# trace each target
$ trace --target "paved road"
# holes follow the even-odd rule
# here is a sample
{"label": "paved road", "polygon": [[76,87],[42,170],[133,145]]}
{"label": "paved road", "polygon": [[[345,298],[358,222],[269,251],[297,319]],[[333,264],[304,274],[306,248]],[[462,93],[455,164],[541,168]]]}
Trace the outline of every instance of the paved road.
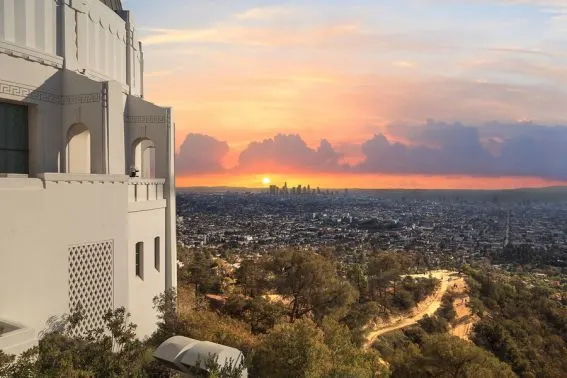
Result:
{"label": "paved road", "polygon": [[[431,316],[438,310],[441,305],[441,299],[446,292],[449,286],[448,283],[450,279],[450,275],[454,273],[449,271],[432,271],[430,275],[441,280],[440,286],[432,298],[425,300],[425,305],[422,301],[422,307],[418,306],[417,310],[412,313],[407,317],[403,317],[396,320],[395,323],[375,330],[369,333],[365,347],[369,348],[377,337],[389,332],[412,325],[423,318],[423,316],[427,315]],[[419,275],[412,275],[412,277],[429,277],[429,273],[425,274]]]}

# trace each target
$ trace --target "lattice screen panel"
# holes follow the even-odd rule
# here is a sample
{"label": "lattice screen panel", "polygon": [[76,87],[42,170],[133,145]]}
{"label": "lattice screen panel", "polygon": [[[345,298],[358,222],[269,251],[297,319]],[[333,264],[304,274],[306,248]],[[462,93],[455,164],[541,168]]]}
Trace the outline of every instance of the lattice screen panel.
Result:
{"label": "lattice screen panel", "polygon": [[113,241],[102,242],[69,247],[69,302],[70,312],[74,311],[80,303],[84,313],[84,318],[75,333],[83,334],[87,331],[104,326],[103,316],[107,311],[113,309]]}

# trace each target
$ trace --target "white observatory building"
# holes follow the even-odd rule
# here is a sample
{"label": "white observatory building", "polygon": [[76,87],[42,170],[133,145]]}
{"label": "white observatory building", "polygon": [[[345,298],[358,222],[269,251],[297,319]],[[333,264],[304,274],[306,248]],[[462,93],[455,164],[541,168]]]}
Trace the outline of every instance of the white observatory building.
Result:
{"label": "white observatory building", "polygon": [[87,329],[102,325],[102,316],[107,310],[123,306],[130,312],[140,337],[151,334],[157,325],[152,298],[176,285],[174,132],[171,109],[157,106],[144,100],[144,60],[132,13],[122,8],[121,0],[0,0],[0,349],[7,353],[18,353],[33,345],[52,324],[80,304],[87,315],[80,327]]}

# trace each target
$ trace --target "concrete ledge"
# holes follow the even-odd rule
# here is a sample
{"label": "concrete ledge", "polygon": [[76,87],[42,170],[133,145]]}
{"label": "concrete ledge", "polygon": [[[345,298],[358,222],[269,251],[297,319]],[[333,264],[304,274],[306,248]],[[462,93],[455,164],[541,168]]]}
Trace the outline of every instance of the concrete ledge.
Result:
{"label": "concrete ledge", "polygon": [[23,325],[15,322],[0,319],[0,327],[4,327],[8,331],[0,335],[0,350],[7,354],[17,355],[37,345],[38,341],[35,335],[35,331],[31,328],[27,328]]}
{"label": "concrete ledge", "polygon": [[165,184],[166,179],[152,179],[134,178],[130,178],[128,184],[129,182],[129,185],[161,185]]}
{"label": "concrete ledge", "polygon": [[119,183],[124,184],[128,182],[129,178],[125,175],[114,175],[92,174],[80,174],[58,173],[42,173],[37,175],[40,179],[46,182],[52,182],[59,183],[57,182],[78,183]]}
{"label": "concrete ledge", "polygon": [[37,174],[37,178],[31,178],[27,175],[13,174],[8,174],[2,173],[0,176],[0,190],[5,189],[42,189],[46,187],[43,185],[48,183],[55,184],[63,183],[76,184],[103,184],[107,183],[114,184],[129,184],[129,177],[125,175],[111,175],[89,174],[46,173]]}
{"label": "concrete ledge", "polygon": [[6,173],[0,173],[0,178],[22,178],[26,179],[30,177],[29,176],[28,174],[24,174]]}
{"label": "concrete ledge", "polygon": [[30,48],[26,46],[17,45],[13,43],[2,40],[0,43],[0,53],[6,54],[10,56],[23,59],[45,65],[53,67],[60,69],[63,68],[63,64],[64,60],[62,57],[56,55],[52,55],[42,51]]}
{"label": "concrete ledge", "polygon": [[43,189],[43,184],[42,180],[35,178],[30,178],[26,175],[1,174],[0,177],[0,190],[15,190],[39,190]]}

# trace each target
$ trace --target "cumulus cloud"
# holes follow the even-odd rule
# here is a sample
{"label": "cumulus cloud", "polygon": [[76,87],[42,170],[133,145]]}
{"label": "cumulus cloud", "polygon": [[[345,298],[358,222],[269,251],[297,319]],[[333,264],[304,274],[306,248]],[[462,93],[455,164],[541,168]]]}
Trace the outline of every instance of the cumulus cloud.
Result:
{"label": "cumulus cloud", "polygon": [[[386,135],[379,133],[359,145],[348,145],[362,151],[361,158],[350,164],[342,163],[344,156],[337,151],[345,151],[340,145],[334,146],[327,140],[322,140],[317,147],[311,147],[297,134],[280,134],[260,142],[252,142],[240,153],[235,172],[314,172],[340,172],[443,175],[540,177],[555,180],[567,180],[567,126],[547,126],[530,123],[491,123],[478,126],[430,121],[420,125],[392,124],[385,129]],[[226,143],[204,135],[190,134],[182,146],[178,161],[178,167],[182,173],[209,173],[223,171],[221,163],[229,148]]]}
{"label": "cumulus cloud", "polygon": [[359,170],[369,172],[441,174],[486,175],[490,169],[491,155],[480,145],[476,129],[462,126],[456,126],[445,134],[439,130],[434,129],[429,133],[424,133],[423,143],[419,143],[414,140],[414,144],[410,145],[389,142],[384,135],[379,134],[363,144],[362,148],[366,159],[355,167]]}
{"label": "cumulus cloud", "polygon": [[327,140],[322,140],[316,149],[309,147],[299,135],[289,135],[279,134],[273,138],[267,139],[261,142],[252,142],[248,146],[240,155],[239,160],[239,169],[245,170],[266,169],[272,169],[277,168],[281,170],[291,169],[295,170],[318,171],[333,171],[339,169],[339,161],[342,155],[338,154]]}
{"label": "cumulus cloud", "polygon": [[229,151],[229,147],[227,143],[216,139],[210,136],[201,134],[189,133],[180,148],[179,153],[176,158],[176,168],[179,173],[186,174],[214,173],[223,171],[222,160]]}
{"label": "cumulus cloud", "polygon": [[476,127],[463,125],[458,123],[451,124],[439,122],[429,121],[421,126],[393,125],[388,126],[388,133],[407,140],[407,144],[391,143],[381,133],[363,144],[365,160],[355,168],[365,172],[411,173],[430,174],[453,174],[487,176],[536,176],[550,179],[567,180],[567,126],[545,126],[528,123],[508,124],[494,123]]}

